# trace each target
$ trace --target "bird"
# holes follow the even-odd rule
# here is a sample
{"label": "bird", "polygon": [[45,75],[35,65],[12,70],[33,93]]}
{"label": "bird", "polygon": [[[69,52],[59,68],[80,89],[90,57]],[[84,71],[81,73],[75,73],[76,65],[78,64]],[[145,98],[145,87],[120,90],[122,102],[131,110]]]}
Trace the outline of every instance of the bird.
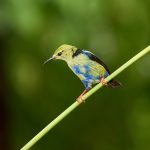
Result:
{"label": "bird", "polygon": [[64,44],[57,48],[57,49],[51,57],[44,62],[45,65],[48,61],[59,59],[65,61],[69,67],[74,73],[76,75],[77,75],[84,85],[85,89],[84,90],[77,99],[78,104],[79,103],[82,103],[84,100],[82,98],[83,95],[89,91],[92,87],[101,82],[103,85],[112,87],[113,88],[118,87],[122,85],[121,82],[119,82],[113,79],[111,80],[107,83],[105,79],[105,78],[111,74],[108,68],[102,60],[101,60],[91,52],[87,50],[82,49],[75,46],[70,45],[66,44]]}

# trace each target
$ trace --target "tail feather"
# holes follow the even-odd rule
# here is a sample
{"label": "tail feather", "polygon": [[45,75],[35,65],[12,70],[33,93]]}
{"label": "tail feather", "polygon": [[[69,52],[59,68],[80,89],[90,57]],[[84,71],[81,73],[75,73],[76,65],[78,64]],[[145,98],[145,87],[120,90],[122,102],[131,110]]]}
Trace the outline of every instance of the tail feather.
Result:
{"label": "tail feather", "polygon": [[115,80],[112,80],[108,82],[108,85],[113,88],[115,88],[123,85],[119,82]]}

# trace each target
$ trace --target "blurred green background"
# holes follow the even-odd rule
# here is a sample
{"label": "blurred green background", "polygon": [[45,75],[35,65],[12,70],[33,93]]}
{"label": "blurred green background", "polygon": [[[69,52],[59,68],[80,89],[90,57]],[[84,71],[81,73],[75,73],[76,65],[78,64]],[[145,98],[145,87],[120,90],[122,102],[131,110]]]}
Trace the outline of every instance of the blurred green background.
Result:
{"label": "blurred green background", "polygon": [[[19,149],[44,127],[65,109],[74,102],[75,98],[81,93],[84,88],[82,84],[76,76],[71,72],[63,61],[58,61],[50,62],[43,67],[42,63],[51,56],[55,49],[62,44],[71,44],[81,48],[90,50],[105,62],[112,72],[141,50],[150,44],[150,1],[148,0],[84,0],[76,0],[72,1],[66,0],[0,0],[0,93],[0,150],[12,150]],[[32,149],[37,150],[108,150],[150,150],[150,55],[149,54],[120,74],[116,79],[123,83],[123,87],[118,89],[103,88],[93,95],[88,101],[73,112],[56,127],[39,141]]]}

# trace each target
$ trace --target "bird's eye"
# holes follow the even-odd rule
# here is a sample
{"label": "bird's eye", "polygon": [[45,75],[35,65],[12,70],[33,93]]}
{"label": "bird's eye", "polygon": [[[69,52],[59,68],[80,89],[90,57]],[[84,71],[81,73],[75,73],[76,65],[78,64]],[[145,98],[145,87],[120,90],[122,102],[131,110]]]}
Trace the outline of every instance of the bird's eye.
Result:
{"label": "bird's eye", "polygon": [[56,55],[61,56],[62,52],[60,52]]}

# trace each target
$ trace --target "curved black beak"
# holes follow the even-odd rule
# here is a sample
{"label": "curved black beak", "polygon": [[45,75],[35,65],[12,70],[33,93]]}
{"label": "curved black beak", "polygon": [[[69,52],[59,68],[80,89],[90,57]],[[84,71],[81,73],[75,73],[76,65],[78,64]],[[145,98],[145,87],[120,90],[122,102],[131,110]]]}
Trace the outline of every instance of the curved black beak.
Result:
{"label": "curved black beak", "polygon": [[44,66],[47,62],[48,62],[55,59],[55,57],[52,57],[50,58],[43,63]]}

